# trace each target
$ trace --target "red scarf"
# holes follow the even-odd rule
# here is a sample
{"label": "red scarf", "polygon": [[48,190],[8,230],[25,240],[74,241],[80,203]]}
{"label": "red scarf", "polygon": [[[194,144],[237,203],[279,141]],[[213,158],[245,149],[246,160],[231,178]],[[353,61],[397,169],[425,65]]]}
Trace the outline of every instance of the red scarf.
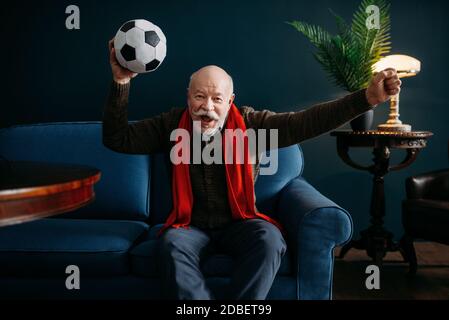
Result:
{"label": "red scarf", "polygon": [[[228,199],[234,220],[261,218],[275,225],[282,231],[281,225],[273,219],[263,214],[256,211],[255,205],[253,176],[252,173],[252,167],[248,160],[249,156],[248,144],[245,142],[244,147],[245,155],[243,164],[235,162],[239,157],[240,148],[236,148],[235,144],[233,144],[233,159],[232,164],[225,164],[226,179],[228,192]],[[193,195],[190,181],[189,164],[180,163],[173,166],[172,183],[172,188],[173,208],[159,234],[169,227],[177,228],[181,227],[188,228],[190,223],[193,204]],[[233,103],[228,114],[225,129],[240,129],[246,133],[246,126],[243,117]],[[179,129],[185,129],[192,135],[192,121],[187,108],[183,114],[178,125]],[[223,130],[222,137],[223,159],[226,159],[226,135]],[[190,154],[190,148],[182,148],[180,152],[189,150]],[[180,143],[181,137],[178,137],[176,144]]]}

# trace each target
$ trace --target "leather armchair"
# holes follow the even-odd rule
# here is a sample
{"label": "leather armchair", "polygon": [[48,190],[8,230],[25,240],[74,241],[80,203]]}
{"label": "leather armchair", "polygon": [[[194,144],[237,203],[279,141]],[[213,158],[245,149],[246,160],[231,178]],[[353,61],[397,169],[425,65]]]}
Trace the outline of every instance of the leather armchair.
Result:
{"label": "leather armchair", "polygon": [[405,258],[410,264],[409,274],[415,274],[417,270],[417,259],[413,243],[414,239],[420,239],[433,241],[449,245],[449,169],[443,169],[410,177],[406,179],[406,193],[407,199],[402,202],[402,221],[405,233],[401,241],[401,245]]}

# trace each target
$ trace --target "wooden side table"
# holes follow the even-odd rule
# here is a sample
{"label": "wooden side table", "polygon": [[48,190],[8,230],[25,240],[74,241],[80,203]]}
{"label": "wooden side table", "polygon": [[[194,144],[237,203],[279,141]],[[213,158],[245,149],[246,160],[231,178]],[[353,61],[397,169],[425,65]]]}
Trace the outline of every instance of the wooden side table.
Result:
{"label": "wooden side table", "polygon": [[3,160],[0,164],[0,226],[4,226],[33,220],[74,210],[86,205],[94,200],[95,195],[93,185],[99,181],[101,173],[98,169],[87,166],[20,161],[14,162]]}
{"label": "wooden side table", "polygon": [[[364,249],[377,265],[381,265],[383,259],[388,251],[400,251],[405,260],[404,253],[400,245],[393,241],[393,234],[384,228],[385,206],[384,181],[384,177],[388,172],[399,170],[408,166],[413,163],[421,149],[426,147],[427,139],[434,134],[426,131],[398,132],[384,132],[371,130],[369,131],[337,131],[331,132],[331,136],[335,136],[337,140],[337,150],[338,154],[343,161],[350,166],[356,169],[370,172],[373,176],[373,185],[370,209],[371,220],[368,228],[360,232],[361,236],[359,240],[352,240],[342,248],[339,258],[343,258],[346,253],[352,248],[360,249]],[[372,165],[367,166],[359,165],[351,159],[348,153],[350,148],[371,148],[374,156]],[[406,151],[406,155],[402,162],[395,165],[390,165],[390,154],[392,149],[402,149]]]}

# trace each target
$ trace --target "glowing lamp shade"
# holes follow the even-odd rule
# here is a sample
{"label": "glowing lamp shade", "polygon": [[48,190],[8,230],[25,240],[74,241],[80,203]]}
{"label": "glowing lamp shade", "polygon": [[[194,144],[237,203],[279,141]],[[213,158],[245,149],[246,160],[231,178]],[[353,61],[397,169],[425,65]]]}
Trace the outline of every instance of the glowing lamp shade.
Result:
{"label": "glowing lamp shade", "polygon": [[373,65],[373,71],[376,73],[388,68],[395,68],[400,78],[407,77],[415,76],[420,72],[421,68],[421,62],[415,58],[405,55],[390,55],[383,58]]}
{"label": "glowing lamp shade", "polygon": [[[383,58],[373,65],[373,73],[377,73],[389,68],[393,68],[397,71],[399,78],[411,77],[417,75],[421,70],[421,62],[415,58],[405,55],[390,55]],[[411,131],[411,126],[407,124],[403,124],[399,119],[399,92],[397,95],[391,96],[390,103],[390,109],[389,118],[387,122],[378,126],[378,131],[400,131],[407,132]]]}

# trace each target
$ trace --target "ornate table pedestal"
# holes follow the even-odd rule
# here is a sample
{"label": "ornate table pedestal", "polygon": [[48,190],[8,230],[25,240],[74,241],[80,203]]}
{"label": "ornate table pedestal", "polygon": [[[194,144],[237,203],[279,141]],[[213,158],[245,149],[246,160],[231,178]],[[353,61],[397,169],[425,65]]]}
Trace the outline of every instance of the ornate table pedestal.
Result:
{"label": "ornate table pedestal", "polygon": [[[384,179],[385,175],[389,172],[399,170],[408,166],[415,160],[420,150],[426,146],[427,138],[434,134],[425,131],[407,132],[352,131],[335,131],[330,134],[337,138],[337,148],[338,154],[343,161],[350,166],[356,169],[370,172],[373,176],[373,185],[370,209],[370,226],[366,229],[360,232],[360,240],[352,240],[342,248],[339,257],[342,258],[351,248],[364,249],[377,265],[381,265],[383,259],[388,251],[396,251],[400,250],[403,257],[405,258],[404,253],[400,245],[393,241],[393,234],[384,228],[385,206]],[[351,159],[348,153],[351,148],[363,147],[372,149],[373,156],[373,164],[367,166],[359,165]],[[394,165],[390,165],[390,156],[392,149],[402,149],[406,151],[406,155],[402,162]]]}

